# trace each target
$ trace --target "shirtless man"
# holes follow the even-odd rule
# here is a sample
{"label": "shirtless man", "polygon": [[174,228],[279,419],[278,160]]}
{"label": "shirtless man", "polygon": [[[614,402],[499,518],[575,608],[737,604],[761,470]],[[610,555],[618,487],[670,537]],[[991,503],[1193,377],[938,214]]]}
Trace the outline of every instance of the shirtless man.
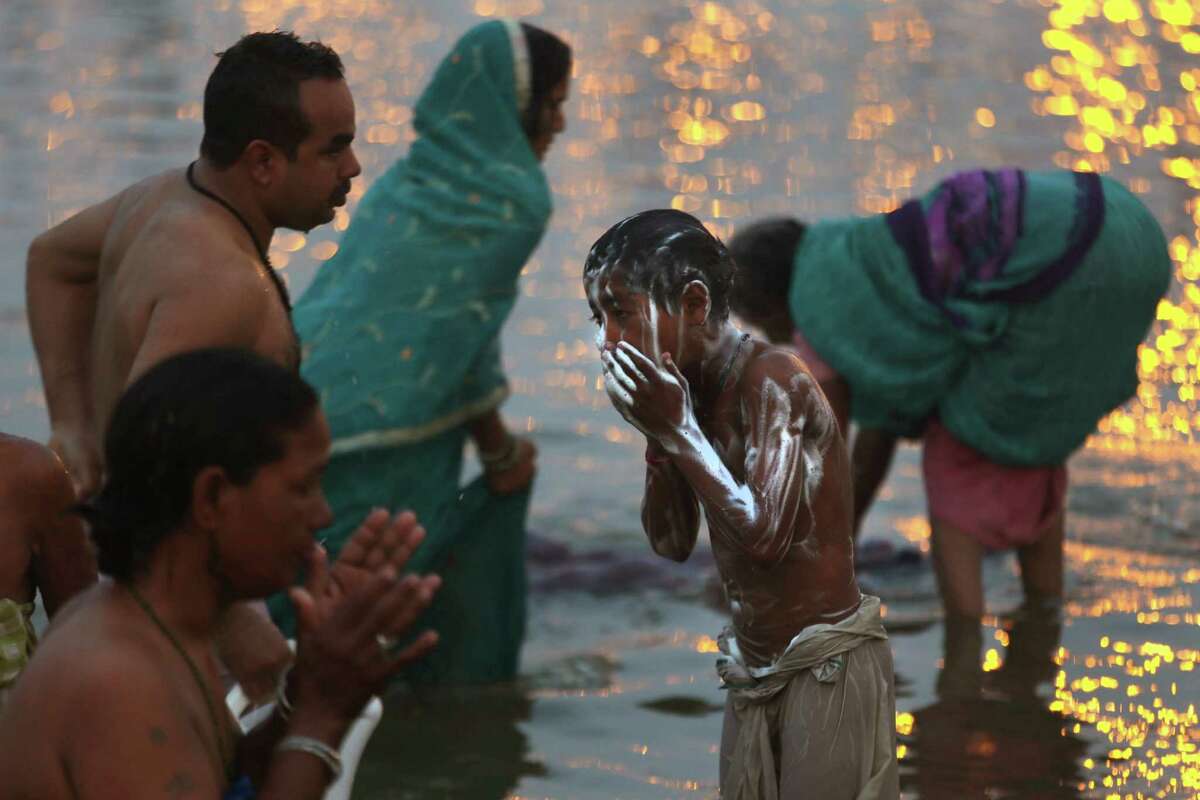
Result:
{"label": "shirtless man", "polygon": [[[27,302],[31,331],[46,393],[51,426],[51,446],[62,456],[80,497],[87,498],[101,481],[100,435],[122,390],[143,372],[170,355],[203,347],[233,346],[251,349],[293,369],[298,368],[299,348],[290,323],[286,291],[267,261],[267,249],[276,227],[307,230],[331,220],[361,168],[350,145],[355,135],[355,107],[336,52],[318,43],[303,43],[290,33],[250,33],[222,55],[208,81],[204,98],[204,136],[196,163],[145,180],[81,212],[37,237],[30,246],[27,265]],[[231,670],[253,697],[273,686],[273,674],[288,656],[282,637],[242,609],[231,617],[224,655]]]}
{"label": "shirtless man", "polygon": [[683,562],[695,547],[702,510],[732,614],[732,629],[721,636],[718,670],[729,693],[721,746],[721,792],[725,798],[826,797],[897,798],[892,664],[877,598],[861,596],[854,576],[851,534],[853,515],[848,454],[828,403],[795,354],[742,335],[728,320],[728,296],[735,267],[724,246],[693,217],[675,210],[646,211],[616,224],[595,243],[584,266],[584,285],[597,324],[606,389],[619,414],[646,436],[646,481],[641,521],[653,548],[661,556]]}
{"label": "shirtless man", "polygon": [[40,593],[47,614],[53,617],[66,601],[96,581],[96,561],[81,520],[69,511],[75,499],[72,487],[62,463],[52,451],[30,440],[0,434],[0,646],[0,703],[28,661],[37,642],[32,623],[35,594]]}
{"label": "shirtless man", "polygon": [[[49,800],[120,798],[320,798],[338,771],[341,740],[370,697],[382,690],[398,669],[427,652],[437,639],[431,631],[420,634],[406,648],[393,653],[392,644],[425,608],[441,582],[436,576],[398,576],[423,534],[411,514],[373,513],[346,544],[358,562],[381,567],[351,588],[342,587],[329,572],[314,534],[332,521],[321,487],[321,473],[329,458],[330,434],[315,392],[292,371],[245,350],[206,349],[168,358],[135,381],[116,406],[106,439],[106,484],[85,506],[104,573],[112,577],[78,596],[58,615],[0,717],[0,760],[5,798]],[[268,595],[291,586],[303,566],[309,574],[305,586],[290,589],[300,618],[297,661],[279,690],[272,718],[243,738],[226,709],[223,688],[213,655],[219,620],[230,603]]]}

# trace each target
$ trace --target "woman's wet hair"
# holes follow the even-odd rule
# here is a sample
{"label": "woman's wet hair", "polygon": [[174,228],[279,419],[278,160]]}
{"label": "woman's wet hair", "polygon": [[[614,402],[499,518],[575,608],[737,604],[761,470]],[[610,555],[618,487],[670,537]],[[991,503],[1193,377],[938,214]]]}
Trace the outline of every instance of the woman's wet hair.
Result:
{"label": "woman's wet hair", "polygon": [[206,85],[203,106],[204,133],[200,148],[201,154],[219,168],[228,167],[235,163],[252,140],[261,139],[279,147],[290,161],[296,159],[299,144],[311,133],[311,124],[304,114],[300,102],[300,83],[312,79],[344,79],[343,65],[335,51],[320,42],[303,42],[291,31],[249,33],[222,54]]}
{"label": "woman's wet hair", "polygon": [[190,509],[195,477],[206,467],[219,466],[235,485],[248,485],[260,467],[283,458],[286,450],[285,435],[303,428],[318,408],[317,394],[296,373],[248,351],[232,349],[204,349],[175,356],[151,368],[125,391],[116,407],[105,437],[105,482],[97,496],[75,509],[90,523],[101,572],[126,582],[144,570],[158,545],[183,523]]}
{"label": "woman's wet hair", "polygon": [[738,266],[737,278],[732,289],[730,300],[734,312],[748,321],[757,320],[771,316],[787,306],[796,251],[805,233],[805,225],[794,218],[777,217],[767,219],[751,224],[736,232],[729,242],[729,249]]}
{"label": "woman's wet hair", "polygon": [[679,300],[686,286],[694,280],[707,286],[711,301],[710,320],[721,321],[729,316],[729,294],[736,270],[734,260],[720,240],[711,234],[697,218],[678,210],[660,209],[641,212],[618,222],[595,242],[585,262],[583,276],[585,283],[593,282],[603,272],[619,271],[630,289],[647,293],[658,306],[679,314]]}
{"label": "woman's wet hair", "polygon": [[530,100],[524,114],[523,127],[531,142],[540,132],[540,112],[547,103],[552,89],[569,76],[572,62],[572,51],[565,42],[553,34],[540,28],[521,22],[521,26],[529,56],[531,83]]}

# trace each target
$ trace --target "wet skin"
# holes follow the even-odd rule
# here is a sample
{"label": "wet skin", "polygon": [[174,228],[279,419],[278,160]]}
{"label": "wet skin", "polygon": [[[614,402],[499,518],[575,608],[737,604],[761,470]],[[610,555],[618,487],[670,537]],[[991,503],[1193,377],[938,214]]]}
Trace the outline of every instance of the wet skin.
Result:
{"label": "wet skin", "polygon": [[[195,476],[186,518],[159,542],[145,568],[127,582],[105,581],[78,595],[57,617],[0,718],[0,765],[11,778],[5,796],[48,799],[220,797],[227,787],[227,767],[235,740],[231,717],[223,714],[215,725],[208,708],[224,709],[224,686],[214,656],[220,622],[233,599],[258,598],[288,586],[302,564],[309,570],[305,586],[289,590],[299,615],[299,649],[287,690],[294,708],[288,721],[277,716],[236,743],[238,767],[253,779],[260,798],[320,798],[330,779],[326,767],[308,754],[275,751],[284,734],[307,736],[336,747],[371,695],[381,692],[398,670],[424,655],[437,641],[429,631],[395,655],[379,647],[377,636],[400,637],[427,606],[441,582],[436,576],[399,575],[424,533],[412,515],[373,511],[342,552],[353,551],[329,568],[314,537],[331,519],[319,480],[329,456],[329,428],[317,409],[302,426],[283,435],[283,456],[259,468],[248,482],[236,485],[220,466],[203,467]],[[131,586],[155,612],[198,671],[193,675],[176,647],[134,600]]]}
{"label": "wet skin", "polygon": [[685,560],[695,546],[701,509],[708,523],[713,550],[725,587],[741,650],[752,667],[771,663],[804,626],[843,619],[856,609],[860,594],[854,577],[851,532],[853,513],[848,455],[830,407],[799,359],[789,351],[752,340],[738,346],[742,335],[730,323],[710,321],[708,290],[697,281],[685,288],[677,313],[654,306],[648,295],[628,289],[620,272],[604,271],[588,284],[588,298],[600,327],[598,338],[609,397],[622,416],[647,436],[647,471],[642,522],[655,552],[677,561]]}
{"label": "wet skin", "polygon": [[[228,210],[190,188],[179,168],[149,178],[51,228],[32,242],[28,259],[28,304],[31,328],[45,384],[52,428],[52,444],[63,458],[82,495],[99,486],[100,472],[99,440],[111,411],[124,388],[148,368],[176,353],[213,345],[243,347],[292,367],[298,363],[298,349],[288,316],[249,234]],[[301,108],[311,127],[292,159],[276,146],[256,139],[232,167],[217,169],[202,158],[195,166],[196,183],[227,201],[244,216],[264,249],[277,226],[306,230],[331,220],[361,168],[351,147],[355,131],[353,100],[344,81],[316,79],[300,83]]]}
{"label": "wet skin", "polygon": [[[30,244],[27,268],[27,306],[51,421],[51,446],[62,457],[79,496],[88,496],[100,486],[103,470],[100,442],[110,414],[123,390],[143,372],[172,355],[205,347],[228,346],[248,349],[288,366],[298,367],[299,351],[288,313],[254,243],[267,247],[277,226],[306,230],[330,220],[361,168],[350,145],[355,135],[355,106],[343,80],[314,79],[300,82],[300,106],[310,128],[293,155],[264,140],[252,140],[235,163],[219,169],[202,157],[193,171],[196,182],[238,210],[254,233],[254,239],[229,210],[189,187],[181,168],[147,179],[49,229]],[[222,645],[225,662],[253,697],[270,693],[276,672],[291,656],[281,635],[259,614],[243,606],[232,610]]]}

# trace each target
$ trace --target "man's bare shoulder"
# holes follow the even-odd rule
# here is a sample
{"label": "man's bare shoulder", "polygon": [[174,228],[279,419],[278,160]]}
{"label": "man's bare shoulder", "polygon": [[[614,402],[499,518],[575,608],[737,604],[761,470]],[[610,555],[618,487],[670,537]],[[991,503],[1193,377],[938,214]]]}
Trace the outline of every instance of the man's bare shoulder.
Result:
{"label": "man's bare shoulder", "polygon": [[109,203],[115,203],[115,209],[119,215],[140,203],[156,198],[174,182],[182,174],[182,170],[175,168],[162,171],[133,183],[106,200],[96,203],[93,208]]}
{"label": "man's bare shoulder", "polygon": [[[127,190],[113,232],[113,253],[122,263],[122,272],[131,267],[140,272],[151,269],[154,275],[183,275],[203,269],[206,275],[246,276],[245,264],[257,261],[254,250],[240,226],[226,210],[188,187],[183,170],[173,169],[147,179]],[[254,270],[250,270],[249,280],[253,280]]]}
{"label": "man's bare shoulder", "polygon": [[185,172],[184,168],[170,168],[145,178],[129,186],[123,193],[127,200],[134,201],[147,196],[152,196],[181,180]]}
{"label": "man's bare shoulder", "polygon": [[143,179],[127,187],[104,203],[115,203],[113,218],[108,230],[108,239],[112,241],[114,233],[118,237],[127,232],[136,235],[141,227],[137,222],[148,217],[153,218],[163,206],[165,201],[182,179],[182,169],[169,169]]}
{"label": "man's bare shoulder", "polygon": [[158,174],[125,190],[106,234],[100,270],[101,282],[110,284],[105,296],[117,299],[121,314],[142,322],[152,306],[173,296],[189,295],[202,306],[208,298],[224,296],[227,302],[246,302],[239,294],[248,290],[256,280],[252,251],[241,250],[225,211],[188,188],[182,170],[177,169]]}
{"label": "man's bare shoulder", "polygon": [[130,290],[170,317],[173,327],[181,325],[199,336],[197,346],[203,345],[209,333],[219,334],[213,344],[226,344],[227,334],[246,346],[252,346],[264,318],[269,314],[275,295],[263,291],[265,280],[253,256],[231,243],[230,232],[202,217],[178,210],[165,212],[127,256],[126,280],[137,280],[137,287],[130,285]]}
{"label": "man's bare shoulder", "polygon": [[194,201],[204,198],[169,196],[147,221],[134,245],[130,248],[129,255],[143,259],[150,258],[176,270],[204,269],[208,273],[253,276],[254,270],[246,270],[244,266],[257,260],[248,244],[240,241],[237,234],[246,235],[241,229],[234,230],[230,227],[227,213],[209,203],[202,204]]}

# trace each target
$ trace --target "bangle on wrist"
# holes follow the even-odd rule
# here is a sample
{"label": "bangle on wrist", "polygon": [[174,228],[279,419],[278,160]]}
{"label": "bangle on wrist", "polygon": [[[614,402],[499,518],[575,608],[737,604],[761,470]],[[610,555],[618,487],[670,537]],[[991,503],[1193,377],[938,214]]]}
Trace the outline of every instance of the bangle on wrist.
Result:
{"label": "bangle on wrist", "polygon": [[520,456],[519,438],[509,434],[506,444],[497,451],[479,451],[479,457],[485,472],[493,473],[506,471],[519,464]]}
{"label": "bangle on wrist", "polygon": [[506,431],[504,443],[495,450],[485,450],[479,447],[479,459],[485,464],[492,463],[503,460],[510,456],[511,452],[516,446],[516,438]]}
{"label": "bangle on wrist", "polygon": [[342,772],[342,765],[340,756],[338,751],[322,741],[311,737],[295,735],[289,735],[280,741],[276,747],[276,752],[292,751],[310,754],[321,760],[328,769],[331,775],[331,782],[336,781]]}
{"label": "bangle on wrist", "polygon": [[292,704],[288,698],[286,693],[287,683],[293,665],[290,662],[281,672],[277,681],[275,695],[276,705],[276,709],[282,719],[285,721],[289,720],[293,709]]}

